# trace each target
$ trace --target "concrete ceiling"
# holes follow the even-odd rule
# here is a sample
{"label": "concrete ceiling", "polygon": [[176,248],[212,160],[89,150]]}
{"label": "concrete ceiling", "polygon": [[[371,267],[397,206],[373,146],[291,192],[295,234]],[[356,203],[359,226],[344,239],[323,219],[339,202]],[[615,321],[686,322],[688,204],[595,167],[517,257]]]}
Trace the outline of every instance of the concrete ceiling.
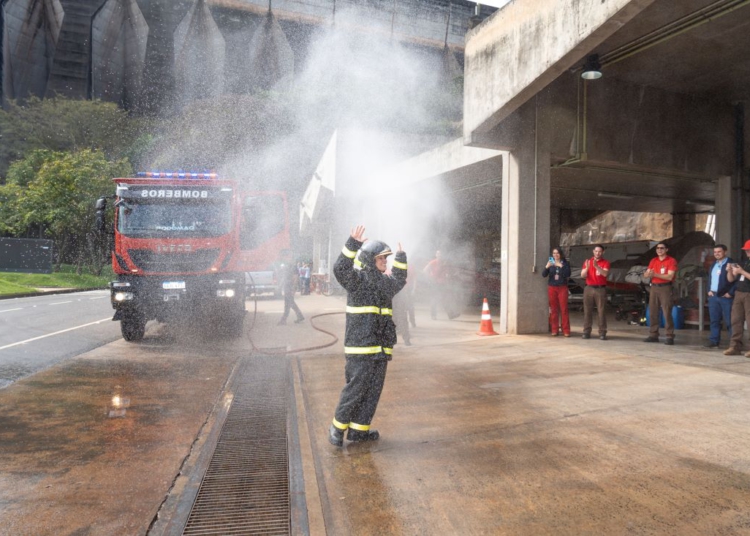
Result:
{"label": "concrete ceiling", "polygon": [[[709,180],[686,176],[667,176],[650,173],[641,173],[630,170],[601,169],[594,166],[586,168],[572,167],[553,168],[551,178],[551,203],[553,207],[577,210],[608,210],[671,213],[693,213],[709,211],[713,208],[715,195],[716,184]],[[658,181],[658,188],[654,188],[654,181]]]}
{"label": "concrete ceiling", "polygon": [[[591,52],[600,54],[604,76],[609,76],[635,84],[660,88],[667,91],[701,96],[732,103],[750,98],[750,3],[739,0],[658,0]],[[636,43],[653,32],[655,39],[664,38],[662,42],[641,50]],[[633,54],[612,63],[607,62],[620,47],[626,47]],[[690,18],[694,19],[694,25],[670,37],[670,27],[687,26]],[[703,10],[704,16],[698,17],[699,10]],[[685,24],[674,24],[682,19]]]}
{"label": "concrete ceiling", "polygon": [[[591,52],[600,55],[604,77],[617,79],[633,84],[729,103],[750,99],[750,2],[745,0],[658,0]],[[713,210],[716,187],[716,183],[704,177],[668,176],[630,170],[604,169],[583,163],[565,168],[553,167],[551,200],[554,207],[576,210],[615,210],[670,213],[699,213]],[[653,188],[654,181],[658,181],[658,190]]]}

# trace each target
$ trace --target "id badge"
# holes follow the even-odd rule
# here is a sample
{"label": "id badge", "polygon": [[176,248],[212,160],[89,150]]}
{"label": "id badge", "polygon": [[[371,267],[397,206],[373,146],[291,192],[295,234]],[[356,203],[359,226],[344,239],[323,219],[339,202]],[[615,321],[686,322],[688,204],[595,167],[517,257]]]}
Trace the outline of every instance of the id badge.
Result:
{"label": "id badge", "polygon": [[667,273],[666,272],[666,268],[665,267],[661,267],[660,273],[663,274]]}
{"label": "id badge", "polygon": [[555,274],[555,279],[556,281],[559,280],[559,274]]}
{"label": "id badge", "polygon": [[743,281],[745,280],[745,276],[743,275],[741,275],[739,281]]}

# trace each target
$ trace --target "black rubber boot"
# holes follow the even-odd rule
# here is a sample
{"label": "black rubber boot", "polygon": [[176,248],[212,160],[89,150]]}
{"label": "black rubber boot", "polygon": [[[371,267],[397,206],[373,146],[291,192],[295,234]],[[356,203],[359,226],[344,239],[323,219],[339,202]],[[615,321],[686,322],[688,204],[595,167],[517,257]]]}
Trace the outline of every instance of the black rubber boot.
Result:
{"label": "black rubber boot", "polygon": [[354,442],[358,442],[375,441],[379,439],[379,432],[373,429],[368,431],[360,431],[349,428],[347,436],[347,440]]}
{"label": "black rubber boot", "polygon": [[331,423],[329,430],[329,442],[333,445],[338,447],[342,447],[343,445],[344,434],[344,430],[340,430]]}

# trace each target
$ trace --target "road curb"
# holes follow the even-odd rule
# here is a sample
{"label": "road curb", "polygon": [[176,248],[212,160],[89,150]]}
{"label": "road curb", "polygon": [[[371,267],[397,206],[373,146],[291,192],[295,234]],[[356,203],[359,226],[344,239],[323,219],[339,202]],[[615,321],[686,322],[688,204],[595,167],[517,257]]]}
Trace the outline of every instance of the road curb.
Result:
{"label": "road curb", "polygon": [[95,287],[93,288],[87,288],[83,289],[79,288],[73,289],[66,289],[54,290],[43,292],[33,292],[20,294],[4,295],[0,295],[0,300],[40,296],[62,294],[66,294],[79,292],[83,292],[95,290],[106,290],[110,287]]}

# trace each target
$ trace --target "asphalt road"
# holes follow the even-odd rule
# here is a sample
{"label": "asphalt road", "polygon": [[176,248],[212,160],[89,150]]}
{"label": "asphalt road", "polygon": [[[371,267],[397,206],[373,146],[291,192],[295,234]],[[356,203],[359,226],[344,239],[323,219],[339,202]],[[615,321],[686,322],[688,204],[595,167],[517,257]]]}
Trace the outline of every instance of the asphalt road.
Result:
{"label": "asphalt road", "polygon": [[64,360],[109,343],[121,337],[119,322],[111,322],[113,311],[110,304],[108,289],[85,292],[39,296],[0,301],[0,389],[19,379],[31,375]]}

